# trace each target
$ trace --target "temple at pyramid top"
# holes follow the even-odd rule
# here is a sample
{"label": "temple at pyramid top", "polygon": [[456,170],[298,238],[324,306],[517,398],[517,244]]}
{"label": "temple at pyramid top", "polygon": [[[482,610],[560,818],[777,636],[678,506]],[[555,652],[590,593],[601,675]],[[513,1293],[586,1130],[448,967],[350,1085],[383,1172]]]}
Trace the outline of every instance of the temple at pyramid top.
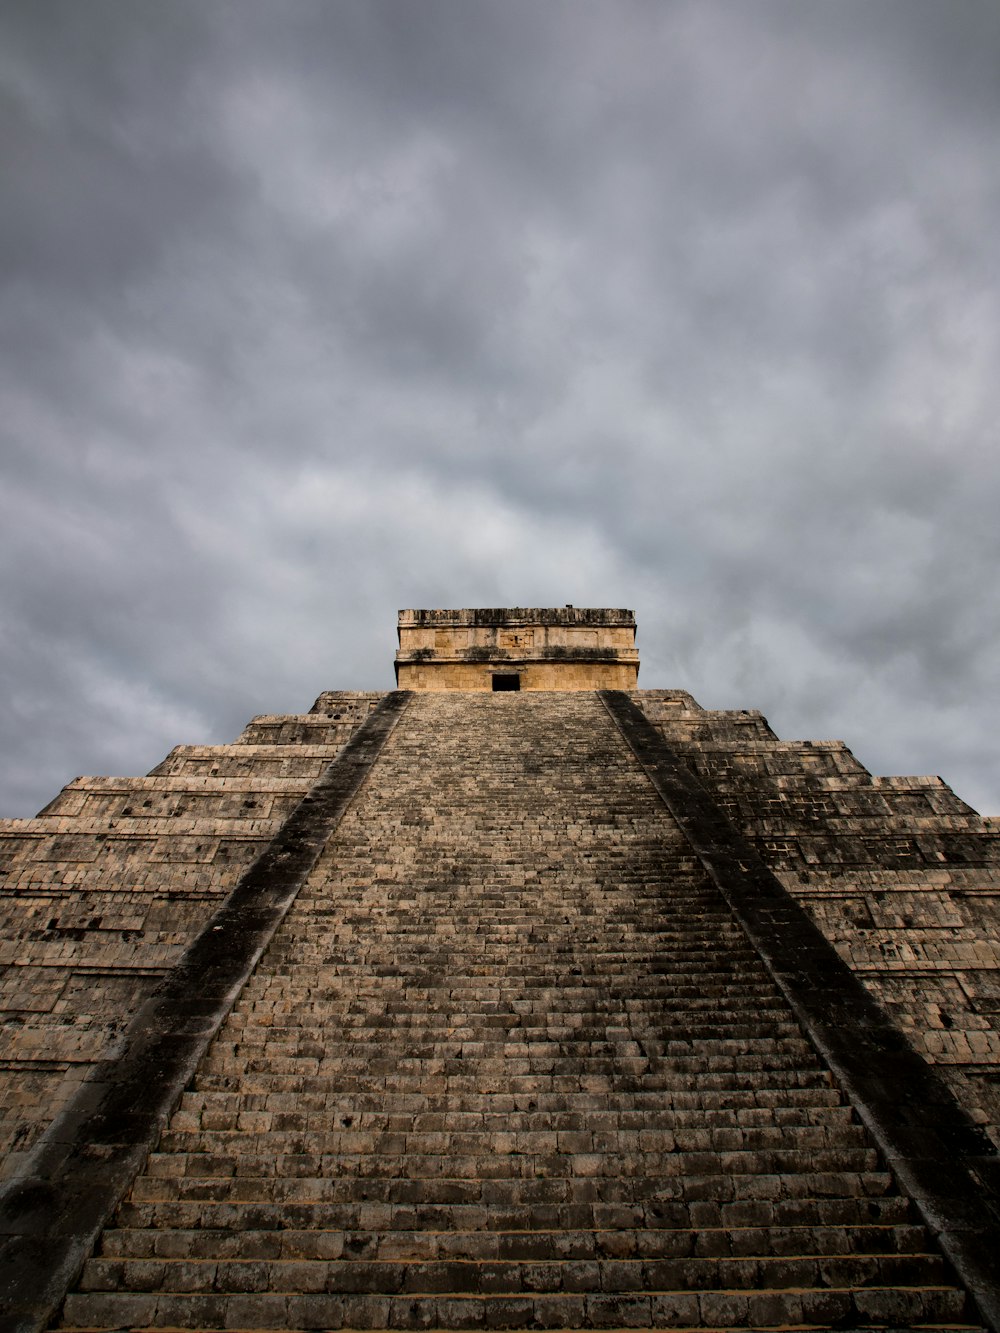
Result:
{"label": "temple at pyramid top", "polygon": [[635,689],[640,664],[635,646],[635,612],[618,608],[580,608],[569,605],[562,608],[518,608],[406,609],[398,611],[398,649],[394,663],[399,688],[420,691],[461,690],[466,691]]}

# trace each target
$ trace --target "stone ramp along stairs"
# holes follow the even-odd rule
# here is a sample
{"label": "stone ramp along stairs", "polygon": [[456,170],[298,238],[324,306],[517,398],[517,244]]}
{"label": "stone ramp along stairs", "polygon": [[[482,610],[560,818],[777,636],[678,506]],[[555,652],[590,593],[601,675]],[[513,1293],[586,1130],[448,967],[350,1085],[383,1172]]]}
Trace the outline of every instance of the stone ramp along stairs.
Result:
{"label": "stone ramp along stairs", "polygon": [[66,1301],[56,1326],[68,1329],[588,1328],[969,1327],[976,1320],[784,1000],[595,693],[415,695],[207,1054],[165,1134]]}

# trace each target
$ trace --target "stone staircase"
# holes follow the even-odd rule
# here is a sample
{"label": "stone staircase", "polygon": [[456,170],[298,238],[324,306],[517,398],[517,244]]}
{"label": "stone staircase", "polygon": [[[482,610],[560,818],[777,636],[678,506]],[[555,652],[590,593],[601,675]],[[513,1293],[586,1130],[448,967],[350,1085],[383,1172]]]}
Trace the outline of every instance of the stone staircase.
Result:
{"label": "stone staircase", "polygon": [[183,951],[384,695],[330,692],[320,696],[310,714],[255,717],[233,745],[178,746],[145,777],[77,777],[34,818],[0,820],[0,1180],[17,1174],[54,1115],[69,1102],[95,1066],[115,1049],[131,1016],[182,955]]}
{"label": "stone staircase", "polygon": [[58,1327],[70,1329],[580,1328],[971,1327],[966,1304],[762,965],[594,694],[416,695],[209,1052],[165,1135],[66,1302]]}
{"label": "stone staircase", "polygon": [[926,1059],[935,1066],[975,1121],[983,1125],[1000,1146],[1000,820],[980,817],[937,776],[872,776],[842,741],[780,741],[758,711],[705,711],[684,691],[650,690],[631,695],[663,738],[711,792],[714,800]]}

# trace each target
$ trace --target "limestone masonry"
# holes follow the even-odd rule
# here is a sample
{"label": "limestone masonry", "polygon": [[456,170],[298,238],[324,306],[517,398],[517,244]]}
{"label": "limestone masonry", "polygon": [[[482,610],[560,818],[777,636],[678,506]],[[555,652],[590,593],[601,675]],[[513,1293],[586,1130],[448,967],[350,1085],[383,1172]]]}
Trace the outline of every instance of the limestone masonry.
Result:
{"label": "limestone masonry", "polygon": [[0,1329],[669,1328],[1000,1329],[1000,937],[999,821],[980,817],[937,777],[873,778],[840,741],[780,741],[758,711],[705,711],[683,690],[638,690],[632,611],[570,608],[400,611],[396,692],[323,692],[306,715],[255,717],[233,745],[177,747],[145,778],[76,778],[34,819],[1,821],[0,1096]]}
{"label": "limestone masonry", "polygon": [[635,643],[635,613],[620,609],[587,609],[568,606],[561,609],[522,609],[404,610],[399,612],[396,675],[399,688],[415,690],[567,690],[634,689],[639,667]]}

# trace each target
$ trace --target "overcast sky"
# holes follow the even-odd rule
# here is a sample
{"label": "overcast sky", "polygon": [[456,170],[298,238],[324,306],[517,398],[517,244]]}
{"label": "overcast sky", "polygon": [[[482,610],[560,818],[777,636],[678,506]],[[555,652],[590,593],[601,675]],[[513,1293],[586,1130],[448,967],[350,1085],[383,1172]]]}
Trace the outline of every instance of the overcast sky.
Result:
{"label": "overcast sky", "polygon": [[635,608],[644,687],[687,687],[706,707],[761,708],[783,738],[843,738],[876,773],[940,773],[978,809],[1000,812],[997,573],[1000,538],[1000,9],[994,0],[641,0],[85,0],[0,0],[1,813],[30,815],[76,774],[144,773],[175,743],[227,741],[257,712],[305,711],[322,688],[390,688],[398,607],[573,604]]}

